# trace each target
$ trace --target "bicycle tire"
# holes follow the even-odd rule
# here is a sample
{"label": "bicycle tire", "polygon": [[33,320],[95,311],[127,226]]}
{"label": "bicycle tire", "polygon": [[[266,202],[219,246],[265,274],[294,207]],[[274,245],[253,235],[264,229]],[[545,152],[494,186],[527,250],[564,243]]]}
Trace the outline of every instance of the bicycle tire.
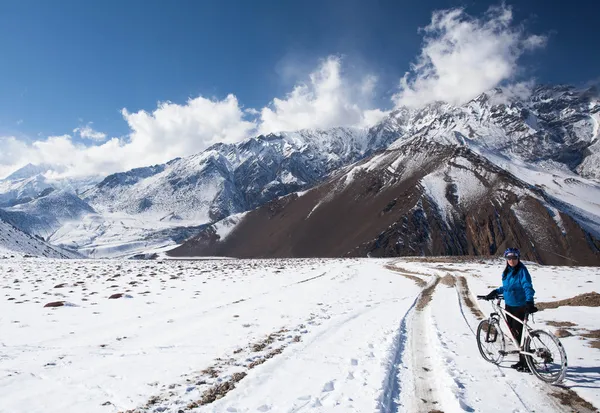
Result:
{"label": "bicycle tire", "polygon": [[[499,324],[498,320],[494,318],[490,318],[481,321],[478,326],[476,335],[478,347],[481,354],[484,359],[489,362],[497,365],[503,360],[505,348],[505,340]],[[493,341],[489,341],[489,339],[493,339]]]}
{"label": "bicycle tire", "polygon": [[[525,342],[525,347],[526,351],[536,353],[535,357],[526,354],[526,361],[532,373],[538,378],[546,383],[555,384],[559,384],[564,380],[568,367],[567,356],[564,347],[558,338],[549,332],[544,330],[533,330],[527,338]],[[555,353],[547,346],[551,343],[556,347]],[[548,344],[544,344],[544,340],[548,341]],[[557,356],[560,360],[554,360]]]}

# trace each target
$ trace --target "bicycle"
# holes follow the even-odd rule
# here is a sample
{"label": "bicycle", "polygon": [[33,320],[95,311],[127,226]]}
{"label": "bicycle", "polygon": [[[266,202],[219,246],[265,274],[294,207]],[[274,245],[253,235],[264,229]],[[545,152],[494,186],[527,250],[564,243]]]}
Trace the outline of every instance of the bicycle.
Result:
{"label": "bicycle", "polygon": [[[530,371],[542,381],[552,384],[559,384],[564,380],[567,370],[567,358],[565,350],[560,340],[551,333],[540,329],[532,329],[528,324],[528,318],[530,314],[526,313],[523,321],[508,312],[500,306],[503,296],[499,295],[496,299],[488,299],[484,296],[477,296],[477,298],[492,302],[493,311],[488,318],[480,322],[477,329],[477,341],[480,353],[485,360],[497,365],[509,354],[523,354]],[[518,343],[508,325],[507,315],[523,324],[523,331],[521,337],[521,343]],[[507,351],[504,336],[508,336],[518,350]],[[510,334],[505,334],[502,326],[508,330]]]}

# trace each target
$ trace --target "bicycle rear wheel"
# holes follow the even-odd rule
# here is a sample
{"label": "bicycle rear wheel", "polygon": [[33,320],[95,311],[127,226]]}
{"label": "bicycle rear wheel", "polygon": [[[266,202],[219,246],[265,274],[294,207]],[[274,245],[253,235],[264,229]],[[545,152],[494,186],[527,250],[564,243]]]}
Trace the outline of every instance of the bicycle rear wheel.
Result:
{"label": "bicycle rear wheel", "polygon": [[487,361],[498,365],[504,357],[505,353],[505,341],[497,319],[492,318],[481,321],[477,329],[477,342],[479,350],[483,358]]}
{"label": "bicycle rear wheel", "polygon": [[527,352],[535,354],[532,356],[526,355],[527,363],[531,371],[540,379],[545,382],[553,384],[557,384],[563,381],[565,377],[567,369],[567,358],[565,350],[561,342],[552,334],[543,330],[535,330],[530,333],[525,342],[525,348]]}

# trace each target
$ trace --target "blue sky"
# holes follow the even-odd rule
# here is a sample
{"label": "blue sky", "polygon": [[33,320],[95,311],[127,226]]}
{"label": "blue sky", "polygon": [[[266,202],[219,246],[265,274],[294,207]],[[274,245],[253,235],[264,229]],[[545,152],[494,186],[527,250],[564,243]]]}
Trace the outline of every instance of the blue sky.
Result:
{"label": "blue sky", "polygon": [[[99,131],[107,137],[128,138],[147,129],[143,116],[126,121],[121,111],[126,108],[130,115],[144,110],[151,114],[157,109],[157,102],[170,101],[179,106],[199,96],[221,102],[231,93],[239,110],[273,107],[273,98],[284,99],[318,70],[332,56],[344,75],[344,89],[357,89],[369,79],[375,79],[369,91],[369,104],[364,106],[365,96],[354,92],[347,96],[350,105],[359,105],[361,110],[378,108],[384,111],[393,107],[400,79],[422,52],[425,34],[418,29],[431,24],[433,11],[461,7],[474,19],[485,21],[485,10],[499,3],[445,1],[362,1],[354,0],[294,1],[212,1],[105,0],[101,1],[22,1],[0,1],[0,137],[11,137],[30,146],[37,141],[47,144],[48,137],[69,134],[72,144],[97,145],[103,142],[102,134],[94,135],[99,139],[82,139],[75,128]],[[541,37],[544,43],[516,55],[518,67],[498,75],[501,81],[533,80],[544,83],[567,83],[582,85],[600,77],[600,56],[597,52],[597,19],[600,9],[593,1],[574,0],[569,2],[527,1],[505,3],[511,14],[510,30]],[[22,163],[20,146],[8,160],[0,154],[0,164]],[[251,127],[244,123],[234,136],[268,129]],[[242,114],[235,119],[239,122],[253,121],[248,113]],[[271,125],[296,126],[301,124],[272,121]],[[185,145],[185,151],[202,149]],[[323,127],[333,121],[324,119]]]}

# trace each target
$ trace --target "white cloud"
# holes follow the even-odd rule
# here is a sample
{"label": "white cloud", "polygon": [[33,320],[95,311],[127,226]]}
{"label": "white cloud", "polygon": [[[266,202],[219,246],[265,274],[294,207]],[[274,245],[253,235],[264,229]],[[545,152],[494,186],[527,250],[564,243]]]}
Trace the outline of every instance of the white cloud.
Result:
{"label": "white cloud", "polygon": [[200,96],[189,100],[185,105],[181,105],[169,102],[160,103],[155,111],[151,113],[144,111],[132,113],[123,108],[122,113],[131,130],[130,141],[126,146],[127,150],[142,156],[147,164],[163,162],[179,156],[187,156],[201,151],[214,143],[223,142],[229,143],[239,141],[250,135],[255,130],[256,126],[254,122],[246,120],[244,112],[241,108],[236,97],[230,94],[224,100],[211,100]]}
{"label": "white cloud", "polygon": [[532,50],[543,47],[546,45],[547,41],[547,36],[531,35],[530,36],[525,38],[523,41],[523,45],[526,50]]}
{"label": "white cloud", "polygon": [[20,167],[21,167],[28,163],[26,160],[29,149],[28,145],[24,142],[12,136],[7,136],[5,137],[0,137],[0,161],[0,179],[6,177]]}
{"label": "white cloud", "polygon": [[443,101],[455,104],[461,104],[494,87],[504,81],[512,79],[519,73],[517,61],[524,52],[543,47],[546,41],[546,37],[535,35],[527,35],[522,27],[513,25],[512,9],[503,5],[499,7],[493,7],[480,19],[469,16],[461,9],[454,9],[434,12],[430,24],[424,28],[424,43],[420,55],[400,82],[400,91],[392,97],[396,105],[416,107],[436,101]]}
{"label": "white cloud", "polygon": [[74,129],[72,133],[78,133],[81,138],[88,139],[96,141],[103,141],[106,139],[107,135],[104,133],[96,131],[91,127],[91,123]]}
{"label": "white cloud", "polygon": [[500,88],[502,93],[498,93],[491,96],[491,104],[508,104],[514,100],[526,100],[532,95],[533,89],[535,85],[535,81],[531,80],[510,84]]}
{"label": "white cloud", "polygon": [[245,115],[234,95],[230,95],[222,100],[214,100],[198,97],[180,105],[169,102],[159,103],[157,108],[152,112],[140,111],[132,113],[126,109],[122,109],[122,114],[131,131],[127,138],[112,138],[105,142],[106,135],[95,131],[88,125],[74,129],[81,137],[95,141],[90,144],[75,143],[70,135],[53,136],[37,140],[29,144],[12,137],[0,138],[0,177],[4,177],[28,163],[43,163],[62,167],[64,172],[53,177],[74,176],[105,175],[138,167],[167,162],[177,157],[191,155],[206,149],[209,145],[219,142],[235,142],[248,136],[257,129],[255,123],[244,119]]}
{"label": "white cloud", "polygon": [[372,107],[377,85],[377,76],[342,72],[342,58],[332,56],[323,60],[313,72],[303,77],[307,79],[304,83],[297,83],[286,97],[273,99],[267,107],[261,109],[243,108],[232,93],[222,100],[199,96],[184,103],[160,102],[153,111],[142,110],[134,112],[124,108],[121,112],[131,132],[123,138],[110,138],[104,133],[94,130],[91,122],[73,129],[73,134],[83,138],[84,142],[74,141],[71,135],[53,136],[26,143],[13,137],[0,138],[0,177],[5,176],[27,163],[48,164],[60,167],[62,176],[75,177],[93,175],[105,175],[134,168],[166,162],[175,158],[195,154],[218,142],[232,143],[257,134],[309,128],[326,128],[340,126],[352,126],[363,127],[372,126],[389,112]]}
{"label": "white cloud", "polygon": [[298,84],[283,99],[277,98],[273,99],[269,106],[262,109],[260,115],[259,132],[264,134],[272,132],[290,131],[308,128],[328,128],[338,126],[365,126],[378,116],[373,116],[377,112],[368,112],[372,107],[373,96],[377,78],[371,74],[354,81],[342,73],[342,59],[335,56],[330,56],[320,64],[317,70],[311,73],[307,82]]}

